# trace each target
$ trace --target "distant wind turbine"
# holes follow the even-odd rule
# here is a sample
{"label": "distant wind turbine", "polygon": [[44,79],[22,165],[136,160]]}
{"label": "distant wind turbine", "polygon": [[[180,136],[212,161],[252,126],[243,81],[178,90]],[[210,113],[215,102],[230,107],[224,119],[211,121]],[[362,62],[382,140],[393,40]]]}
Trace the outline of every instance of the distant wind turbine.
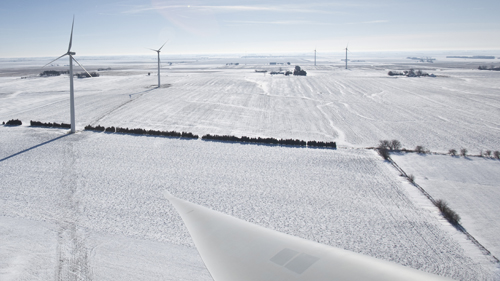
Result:
{"label": "distant wind turbine", "polygon": [[314,54],[314,66],[316,66],[316,49],[315,47]]}
{"label": "distant wind turbine", "polygon": [[158,50],[153,49],[149,49],[156,52],[157,52],[158,58],[158,88],[160,88],[160,52],[163,47],[168,41],[164,43]]}
{"label": "distant wind turbine", "polygon": [[71,52],[72,43],[72,39],[74,23],[74,16],[72,25],[69,45],[68,50],[66,53],[57,58],[43,66],[42,68],[67,55],[69,58],[70,74],[69,72],[70,80],[70,102],[71,124],[71,133],[75,133],[75,116],[74,97],[73,76],[73,60],[91,77],[93,76],[72,56],[76,54],[75,52]]}
{"label": "distant wind turbine", "polygon": [[348,69],[347,64],[348,60],[347,56],[348,48],[348,43],[345,49],[346,53],[345,62],[345,68]]}

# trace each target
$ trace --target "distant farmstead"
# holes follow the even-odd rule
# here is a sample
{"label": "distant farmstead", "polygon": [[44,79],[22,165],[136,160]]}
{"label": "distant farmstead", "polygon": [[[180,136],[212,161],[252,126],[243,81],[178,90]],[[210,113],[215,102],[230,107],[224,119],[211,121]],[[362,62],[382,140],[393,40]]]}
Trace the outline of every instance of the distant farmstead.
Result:
{"label": "distant farmstead", "polygon": [[293,74],[293,75],[298,76],[306,76],[307,74],[308,73],[304,70],[300,68],[302,67],[298,66],[295,66],[295,68]]}

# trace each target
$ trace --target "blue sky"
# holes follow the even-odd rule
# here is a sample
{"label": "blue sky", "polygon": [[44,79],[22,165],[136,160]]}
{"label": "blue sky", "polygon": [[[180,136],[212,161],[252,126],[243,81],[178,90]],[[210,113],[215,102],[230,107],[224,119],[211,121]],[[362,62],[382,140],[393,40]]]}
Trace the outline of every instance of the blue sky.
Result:
{"label": "blue sky", "polygon": [[165,53],[180,54],[227,53],[267,53],[310,52],[316,48],[321,52],[341,52],[348,42],[351,50],[361,51],[460,50],[500,50],[500,1],[496,0],[434,0],[404,1],[389,0],[367,1],[363,0],[339,1],[310,0],[302,1],[257,1],[197,0],[192,1],[172,0],[97,0],[73,1],[5,0],[0,3],[0,57],[40,57],[60,55],[67,50],[73,13],[75,17],[73,50],[79,55],[138,55],[149,54],[148,48],[157,48],[169,40],[164,49]]}

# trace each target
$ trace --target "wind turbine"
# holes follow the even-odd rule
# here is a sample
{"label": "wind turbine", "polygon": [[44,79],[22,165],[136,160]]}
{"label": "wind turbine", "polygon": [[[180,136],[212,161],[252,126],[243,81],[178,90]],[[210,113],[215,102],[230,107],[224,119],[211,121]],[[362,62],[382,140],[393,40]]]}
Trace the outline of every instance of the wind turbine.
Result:
{"label": "wind turbine", "polygon": [[75,116],[74,97],[73,76],[73,60],[91,77],[93,76],[72,56],[76,54],[76,53],[71,51],[72,43],[72,39],[74,23],[74,16],[71,31],[70,40],[69,44],[68,51],[59,57],[48,63],[42,67],[42,68],[67,55],[69,58],[70,74],[69,72],[70,80],[70,102],[71,124],[71,128],[70,132],[75,134]]}
{"label": "wind turbine", "polygon": [[315,47],[314,54],[314,66],[316,66],[316,49]]}
{"label": "wind turbine", "polygon": [[158,88],[160,88],[160,52],[163,47],[168,41],[164,43],[158,50],[153,49],[149,49],[156,52],[157,52],[158,58]]}
{"label": "wind turbine", "polygon": [[348,45],[348,43],[345,49],[346,51],[345,64],[345,68],[348,69],[347,64],[348,59],[347,59]]}

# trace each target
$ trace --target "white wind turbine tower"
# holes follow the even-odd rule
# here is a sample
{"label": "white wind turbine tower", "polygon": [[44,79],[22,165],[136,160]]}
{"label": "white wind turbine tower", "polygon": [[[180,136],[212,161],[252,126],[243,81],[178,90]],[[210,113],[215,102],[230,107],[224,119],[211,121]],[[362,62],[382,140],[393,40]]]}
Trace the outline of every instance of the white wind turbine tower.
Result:
{"label": "white wind turbine tower", "polygon": [[71,52],[72,43],[72,39],[74,23],[74,16],[72,26],[68,51],[64,54],[43,66],[42,68],[67,55],[69,56],[69,63],[70,69],[69,67],[70,74],[69,72],[70,80],[70,102],[71,124],[71,128],[70,132],[75,134],[75,116],[74,97],[73,76],[73,60],[91,77],[92,77],[90,73],[72,56],[76,54],[75,52]]}
{"label": "white wind turbine tower", "polygon": [[345,68],[348,69],[347,64],[348,60],[347,56],[348,48],[348,43],[345,49],[346,53],[345,62]]}
{"label": "white wind turbine tower", "polygon": [[314,66],[316,66],[316,49],[315,47],[314,54]]}
{"label": "white wind turbine tower", "polygon": [[160,52],[163,47],[168,41],[164,43],[158,50],[153,49],[149,49],[156,52],[157,52],[158,58],[158,88],[160,88]]}

